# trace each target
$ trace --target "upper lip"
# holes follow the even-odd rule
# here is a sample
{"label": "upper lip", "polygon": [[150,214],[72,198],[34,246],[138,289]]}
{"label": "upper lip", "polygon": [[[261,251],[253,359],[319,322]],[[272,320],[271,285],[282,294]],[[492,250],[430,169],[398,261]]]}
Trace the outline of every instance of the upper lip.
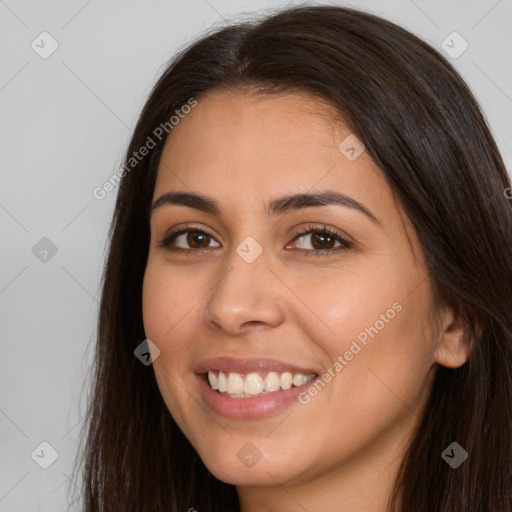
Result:
{"label": "upper lip", "polygon": [[317,374],[316,370],[310,368],[288,363],[274,359],[261,357],[246,357],[242,358],[226,357],[218,357],[201,361],[194,369],[194,373],[199,374],[203,374],[211,370],[221,371],[225,373],[234,372],[244,374],[253,372],[266,371],[300,373],[305,375],[312,374]]}

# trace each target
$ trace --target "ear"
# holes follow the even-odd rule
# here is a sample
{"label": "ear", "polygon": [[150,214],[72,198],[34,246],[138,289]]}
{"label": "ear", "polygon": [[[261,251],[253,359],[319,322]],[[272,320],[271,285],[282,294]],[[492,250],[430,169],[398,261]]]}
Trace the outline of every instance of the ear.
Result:
{"label": "ear", "polygon": [[468,361],[471,349],[471,339],[469,327],[460,312],[450,307],[445,307],[441,313],[441,318],[438,343],[435,353],[434,358],[437,363],[448,368],[458,368]]}

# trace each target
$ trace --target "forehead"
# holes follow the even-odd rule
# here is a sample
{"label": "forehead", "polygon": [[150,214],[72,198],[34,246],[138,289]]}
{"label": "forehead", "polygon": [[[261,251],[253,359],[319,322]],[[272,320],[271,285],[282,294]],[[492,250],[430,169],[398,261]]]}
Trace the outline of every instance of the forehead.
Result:
{"label": "forehead", "polygon": [[205,192],[215,197],[222,203],[242,202],[247,209],[254,203],[250,200],[255,194],[258,198],[330,188],[352,196],[358,201],[377,204],[375,209],[386,209],[384,203],[395,204],[385,178],[365,150],[353,162],[339,149],[339,145],[354,135],[336,110],[325,102],[308,95],[296,93],[266,95],[213,91],[200,98],[197,105],[172,131],[166,142],[160,162],[154,196],[172,190],[191,190]]}

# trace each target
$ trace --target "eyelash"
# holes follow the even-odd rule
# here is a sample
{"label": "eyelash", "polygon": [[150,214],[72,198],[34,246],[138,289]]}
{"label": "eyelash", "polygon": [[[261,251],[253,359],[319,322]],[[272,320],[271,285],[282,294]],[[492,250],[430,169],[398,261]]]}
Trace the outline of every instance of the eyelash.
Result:
{"label": "eyelash", "polygon": [[[310,256],[319,257],[348,250],[352,247],[352,243],[349,242],[334,231],[328,228],[325,225],[321,228],[309,225],[303,230],[296,234],[292,242],[305,235],[314,233],[319,234],[328,235],[332,237],[337,241],[341,243],[341,247],[330,249],[313,250],[309,249],[298,249]],[[157,242],[159,248],[166,248],[177,253],[184,253],[189,254],[193,252],[201,252],[209,249],[208,247],[192,249],[187,249],[172,247],[170,244],[174,241],[176,237],[182,234],[191,232],[204,234],[214,239],[213,234],[204,228],[196,228],[186,225],[185,227],[168,233],[165,238]]]}

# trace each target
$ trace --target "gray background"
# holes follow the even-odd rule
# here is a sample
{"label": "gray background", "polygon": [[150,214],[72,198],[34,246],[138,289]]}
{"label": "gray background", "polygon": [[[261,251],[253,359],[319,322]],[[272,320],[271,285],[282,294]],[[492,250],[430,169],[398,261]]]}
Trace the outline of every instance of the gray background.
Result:
{"label": "gray background", "polygon": [[[92,196],[93,188],[100,186],[119,166],[137,116],[154,81],[171,56],[207,28],[233,18],[244,19],[244,14],[298,2],[213,0],[163,1],[31,1],[0,0],[0,151],[1,156],[0,211],[1,241],[0,303],[2,334],[0,352],[0,512],[77,510],[76,504],[67,504],[66,491],[74,486],[71,471],[85,406],[86,373],[90,365],[98,310],[98,293],[108,229],[116,192],[112,191],[101,201]],[[470,45],[453,63],[473,90],[485,112],[509,170],[512,157],[512,74],[510,65],[512,0],[448,1],[405,0],[369,1],[337,2],[380,14],[408,29],[440,49],[447,36],[456,30]],[[39,35],[46,30],[60,46],[45,60],[31,46],[33,40],[40,52],[51,49],[49,37]],[[58,458],[45,470],[38,465],[51,462],[51,450],[39,444],[46,440],[58,453]],[[58,251],[53,255],[48,241],[41,238],[47,237]],[[450,43],[457,51],[459,42]]]}

